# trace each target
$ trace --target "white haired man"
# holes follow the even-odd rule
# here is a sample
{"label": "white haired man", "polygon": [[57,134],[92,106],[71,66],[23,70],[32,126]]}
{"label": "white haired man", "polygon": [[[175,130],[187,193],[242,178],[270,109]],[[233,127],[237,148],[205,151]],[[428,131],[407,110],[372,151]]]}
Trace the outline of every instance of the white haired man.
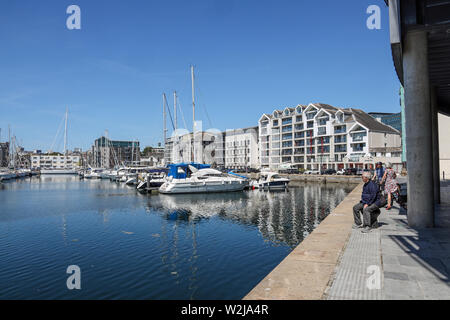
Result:
{"label": "white haired man", "polygon": [[[353,229],[363,228],[362,232],[365,233],[370,232],[371,229],[378,227],[377,219],[380,212],[379,208],[380,208],[382,204],[381,202],[378,185],[372,180],[372,173],[365,171],[367,172],[363,172],[362,179],[364,183],[361,199],[361,201],[353,207],[354,221]],[[363,217],[363,221],[361,221],[361,212]]]}

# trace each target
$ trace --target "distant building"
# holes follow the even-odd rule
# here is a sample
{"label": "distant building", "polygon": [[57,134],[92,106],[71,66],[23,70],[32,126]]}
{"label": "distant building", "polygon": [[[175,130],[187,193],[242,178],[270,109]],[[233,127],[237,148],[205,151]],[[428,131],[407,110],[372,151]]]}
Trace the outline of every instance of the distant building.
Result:
{"label": "distant building", "polygon": [[10,164],[8,162],[9,160],[9,156],[8,158],[9,152],[9,143],[7,142],[3,142],[5,143],[0,143],[0,167],[6,167]]}
{"label": "distant building", "polygon": [[81,155],[74,155],[52,154],[30,154],[31,169],[78,169],[81,164]]}
{"label": "distant building", "polygon": [[339,169],[352,167],[363,168],[373,168],[376,161],[392,162],[399,171],[401,167],[401,141],[400,132],[392,127],[380,122],[360,109],[348,108],[337,108],[326,104],[314,103],[281,110],[274,110],[272,114],[263,114],[259,120],[260,162],[261,167],[277,169],[282,165],[289,164],[298,168],[318,170],[328,168]]}
{"label": "distant building", "polygon": [[140,145],[138,141],[114,141],[102,136],[94,141],[94,145],[92,147],[93,162],[92,165],[96,167],[107,168],[111,168],[118,165],[125,165],[138,164],[140,160]]}
{"label": "distant building", "polygon": [[167,139],[164,152],[164,163],[166,164],[185,162],[194,162],[211,164],[213,166],[224,166],[224,145],[225,133],[217,131],[218,132],[208,131],[195,132],[195,137],[192,133],[188,133],[181,135],[174,135]]}
{"label": "distant building", "polygon": [[259,127],[253,127],[249,128],[228,130],[225,133],[225,167],[234,169],[255,168],[259,167],[258,129]]}
{"label": "distant building", "polygon": [[401,112],[397,113],[386,113],[372,112],[367,113],[371,116],[384,124],[388,125],[399,131],[401,134],[402,130],[402,117]]}

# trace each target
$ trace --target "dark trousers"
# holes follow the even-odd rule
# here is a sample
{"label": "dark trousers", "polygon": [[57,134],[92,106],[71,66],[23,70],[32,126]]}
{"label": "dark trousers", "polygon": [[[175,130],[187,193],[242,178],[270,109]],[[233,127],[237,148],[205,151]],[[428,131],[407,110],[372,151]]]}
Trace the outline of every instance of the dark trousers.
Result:
{"label": "dark trousers", "polygon": [[[380,211],[377,205],[373,204],[369,206],[364,209],[364,204],[362,203],[357,203],[353,208],[354,220],[355,224],[359,225],[363,224],[364,227],[367,226],[371,227],[376,221],[377,223],[377,219],[380,213]],[[363,222],[361,222],[361,216],[360,218],[361,212],[363,217]]]}

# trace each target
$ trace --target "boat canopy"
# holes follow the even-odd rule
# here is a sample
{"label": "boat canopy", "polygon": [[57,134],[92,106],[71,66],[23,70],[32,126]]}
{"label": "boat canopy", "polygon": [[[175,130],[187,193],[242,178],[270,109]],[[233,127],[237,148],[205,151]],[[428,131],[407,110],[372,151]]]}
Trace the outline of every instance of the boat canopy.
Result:
{"label": "boat canopy", "polygon": [[246,179],[250,179],[248,177],[234,173],[233,171],[229,171],[228,174],[231,175],[239,177],[248,180]]}
{"label": "boat canopy", "polygon": [[187,163],[169,164],[168,167],[169,171],[168,175],[169,177],[171,176],[175,179],[182,179],[186,178],[191,171],[188,166],[191,166],[197,169],[203,169],[210,168],[210,165],[191,162],[192,163]]}

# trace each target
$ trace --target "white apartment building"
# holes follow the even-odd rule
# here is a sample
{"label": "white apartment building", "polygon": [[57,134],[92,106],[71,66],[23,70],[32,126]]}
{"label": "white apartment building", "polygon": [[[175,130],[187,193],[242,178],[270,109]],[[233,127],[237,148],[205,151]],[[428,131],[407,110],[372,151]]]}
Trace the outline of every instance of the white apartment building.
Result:
{"label": "white apartment building", "polygon": [[32,154],[31,157],[31,165],[32,169],[77,169],[80,167],[81,159],[81,155],[68,155],[66,156],[62,155],[58,155]]}
{"label": "white apartment building", "polygon": [[258,130],[258,127],[252,127],[241,129],[227,130],[225,134],[225,167],[233,169],[258,168],[259,166]]}
{"label": "white apartment building", "polygon": [[339,169],[352,167],[365,168],[373,168],[375,163],[379,161],[401,165],[401,139],[400,132],[393,128],[378,121],[360,109],[346,108],[337,108],[326,104],[312,103],[308,105],[299,105],[294,108],[286,108],[282,110],[274,110],[272,114],[263,114],[259,120],[260,160],[261,167],[276,169],[282,164],[290,164],[298,168],[318,170],[328,168]]}

